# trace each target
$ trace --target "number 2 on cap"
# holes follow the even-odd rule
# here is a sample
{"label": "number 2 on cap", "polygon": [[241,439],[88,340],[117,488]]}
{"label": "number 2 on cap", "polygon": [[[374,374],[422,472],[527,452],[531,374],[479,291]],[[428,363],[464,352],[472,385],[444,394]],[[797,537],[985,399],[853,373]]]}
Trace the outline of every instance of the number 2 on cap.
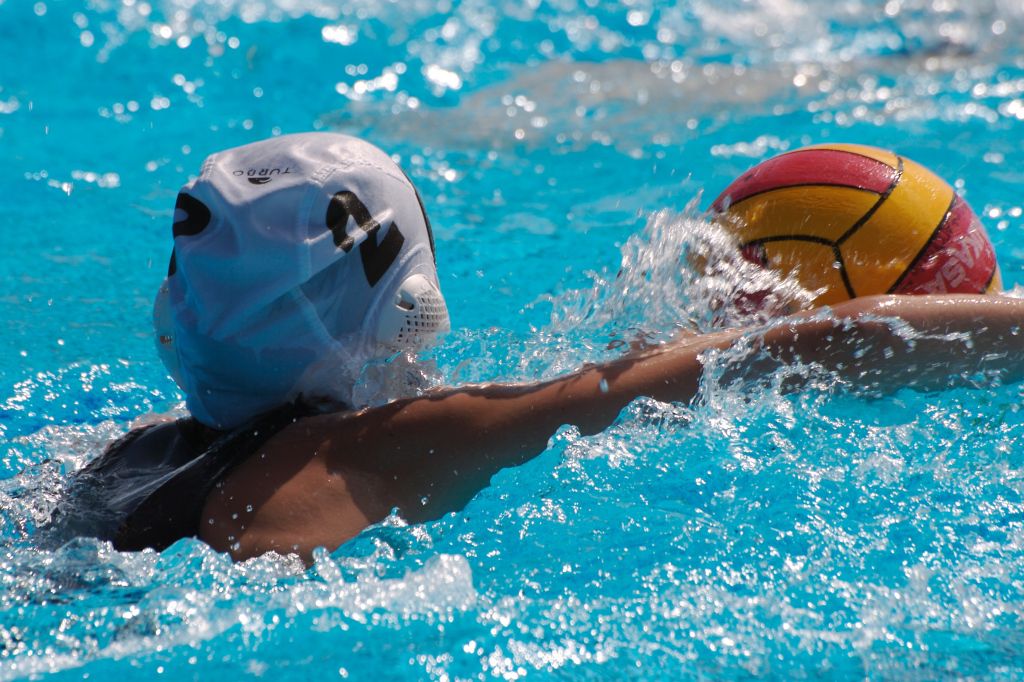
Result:
{"label": "number 2 on cap", "polygon": [[350,218],[354,219],[357,226],[366,233],[367,237],[360,245],[360,256],[368,283],[372,287],[379,281],[398,256],[405,241],[404,236],[395,222],[391,223],[383,239],[378,244],[377,233],[381,226],[372,216],[363,202],[353,193],[347,190],[336,193],[331,199],[326,212],[326,224],[332,233],[335,245],[348,253],[356,242],[346,229]]}

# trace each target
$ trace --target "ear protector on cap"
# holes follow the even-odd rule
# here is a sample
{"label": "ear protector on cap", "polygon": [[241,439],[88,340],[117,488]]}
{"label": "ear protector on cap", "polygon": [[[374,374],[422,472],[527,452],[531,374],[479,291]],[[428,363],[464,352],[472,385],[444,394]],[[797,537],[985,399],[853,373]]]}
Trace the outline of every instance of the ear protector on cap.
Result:
{"label": "ear protector on cap", "polygon": [[400,285],[392,298],[384,303],[379,315],[376,331],[377,342],[394,351],[420,348],[433,337],[450,329],[449,316],[445,301],[440,292],[429,279],[421,274],[414,274],[405,279]]}

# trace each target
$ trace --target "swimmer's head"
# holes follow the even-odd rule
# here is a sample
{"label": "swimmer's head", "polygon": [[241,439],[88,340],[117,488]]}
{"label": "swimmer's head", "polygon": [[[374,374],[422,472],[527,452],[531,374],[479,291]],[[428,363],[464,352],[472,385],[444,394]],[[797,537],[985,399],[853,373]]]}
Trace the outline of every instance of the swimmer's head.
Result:
{"label": "swimmer's head", "polygon": [[204,162],[200,176],[181,190],[174,210],[174,245],[167,278],[160,287],[154,311],[158,350],[172,376],[186,394],[189,411],[204,424],[225,430],[300,396],[352,405],[353,386],[366,362],[421,347],[449,326],[447,309],[438,284],[430,226],[418,194],[406,176],[388,155],[366,142],[342,134],[312,133],[277,137],[215,154]]}

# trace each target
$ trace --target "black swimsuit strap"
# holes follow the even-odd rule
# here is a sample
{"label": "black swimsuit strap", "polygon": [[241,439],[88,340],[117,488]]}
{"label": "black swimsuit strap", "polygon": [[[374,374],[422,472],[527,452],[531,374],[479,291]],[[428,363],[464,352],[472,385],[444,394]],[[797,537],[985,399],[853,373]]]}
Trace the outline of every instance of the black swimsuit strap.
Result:
{"label": "black swimsuit strap", "polygon": [[275,434],[298,419],[315,413],[314,408],[298,403],[294,403],[257,417],[245,425],[218,437],[197,457],[177,471],[173,477],[161,485],[146,497],[121,525],[114,539],[115,548],[122,551],[135,551],[147,548],[162,550],[180,538],[197,535],[201,513],[207,496],[217,483],[232,469],[243,462]]}

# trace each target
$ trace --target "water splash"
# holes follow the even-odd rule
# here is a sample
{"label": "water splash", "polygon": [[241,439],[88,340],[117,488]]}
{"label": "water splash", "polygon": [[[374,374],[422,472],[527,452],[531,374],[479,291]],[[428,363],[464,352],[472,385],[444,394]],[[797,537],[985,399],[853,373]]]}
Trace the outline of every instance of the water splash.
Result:
{"label": "water splash", "polygon": [[707,216],[697,213],[697,198],[683,214],[662,210],[651,216],[642,232],[630,237],[622,248],[621,264],[615,272],[592,273],[593,286],[588,290],[579,290],[542,298],[552,309],[550,323],[535,333],[536,350],[523,356],[520,369],[530,376],[556,374],[571,370],[584,360],[610,359],[628,350],[662,343],[681,334],[699,334],[730,327],[763,325],[783,312],[807,308],[815,295],[801,287],[794,277],[784,278],[743,259],[734,238]]}
{"label": "water splash", "polygon": [[[5,253],[39,254],[39,235],[48,235],[52,285],[4,260],[0,269],[17,290],[0,298],[9,350],[0,427],[5,478],[0,488],[0,678],[11,679],[56,672],[100,678],[243,676],[389,676],[400,679],[659,676],[725,678],[1019,676],[1024,582],[1024,471],[1020,387],[991,385],[927,395],[904,391],[883,399],[850,395],[826,373],[792,367],[808,390],[787,393],[785,371],[751,384],[728,380],[729,357],[714,358],[700,401],[686,408],[639,400],[605,433],[587,438],[565,428],[537,460],[503,473],[462,512],[416,527],[391,516],[306,572],[292,559],[271,555],[236,566],[192,540],[162,553],[123,554],[89,540],[46,551],[32,535],[65,478],[140,414],[175,406],[166,378],[144,362],[121,367],[126,333],[137,334],[149,303],[135,301],[161,274],[167,244],[148,219],[167,210],[200,151],[285,131],[332,125],[392,142],[428,201],[451,271],[445,292],[468,303],[482,297],[500,314],[469,316],[437,357],[446,375],[467,380],[531,378],[623,351],[607,345],[743,321],[744,311],[728,309],[747,276],[740,261],[707,291],[683,253],[717,244],[699,215],[649,214],[727,182],[749,164],[784,147],[840,138],[911,147],[910,156],[950,173],[996,224],[1004,274],[1020,273],[1018,185],[1022,9],[1007,0],[820,3],[770,0],[676,3],[458,2],[443,10],[427,2],[93,0],[86,8],[58,2],[0,3],[17,34],[0,48],[8,65],[0,85],[0,138],[8,150],[11,204],[2,219]],[[88,364],[69,352],[39,361],[33,340],[73,338],[66,325],[87,336]],[[529,257],[554,250],[572,251],[572,264],[601,262],[589,283],[551,263],[532,270]],[[116,250],[131,242],[134,260],[95,259],[96,224],[108,226]],[[60,309],[61,297],[116,278],[116,294]],[[519,258],[509,283],[475,272]],[[521,308],[565,278],[572,290]],[[103,326],[79,327],[91,306],[104,309]],[[158,253],[150,282],[129,272]],[[83,169],[118,175],[102,189]],[[74,92],[84,77],[90,90],[68,102],[53,91]],[[509,244],[528,241],[537,248],[508,255]]]}

